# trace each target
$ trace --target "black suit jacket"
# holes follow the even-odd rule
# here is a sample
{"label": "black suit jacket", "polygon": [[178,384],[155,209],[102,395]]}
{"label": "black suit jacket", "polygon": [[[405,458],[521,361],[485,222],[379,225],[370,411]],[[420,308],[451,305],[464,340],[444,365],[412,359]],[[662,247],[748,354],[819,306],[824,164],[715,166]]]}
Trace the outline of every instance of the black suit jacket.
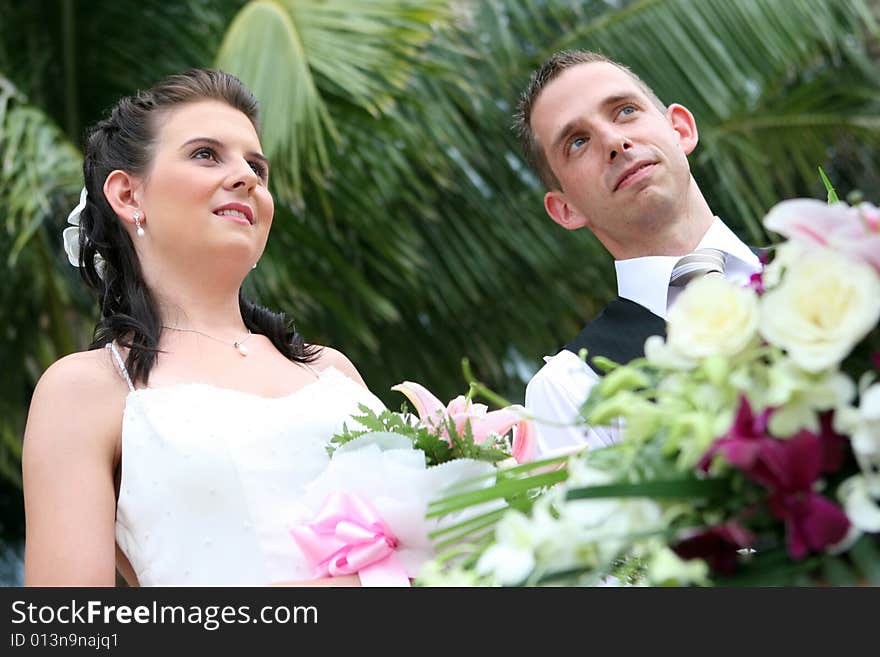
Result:
{"label": "black suit jacket", "polygon": [[[653,335],[666,336],[666,323],[664,319],[656,315],[644,307],[630,300],[619,297],[614,300],[570,342],[563,348],[577,354],[582,347],[588,350],[587,361],[590,365],[594,356],[603,356],[621,364],[643,356],[645,339]],[[763,250],[750,246],[752,252],[761,257]]]}
{"label": "black suit jacket", "polygon": [[666,336],[666,321],[633,301],[619,297],[614,300],[568,344],[563,348],[576,354],[583,348],[588,349],[587,362],[590,363],[595,356],[603,356],[622,364],[644,355],[644,344],[646,339],[653,335]]}

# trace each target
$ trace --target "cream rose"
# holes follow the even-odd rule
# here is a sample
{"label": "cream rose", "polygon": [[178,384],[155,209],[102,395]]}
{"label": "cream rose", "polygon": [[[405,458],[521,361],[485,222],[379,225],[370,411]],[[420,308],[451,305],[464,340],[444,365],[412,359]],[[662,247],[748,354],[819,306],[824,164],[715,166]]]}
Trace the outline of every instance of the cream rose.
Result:
{"label": "cream rose", "polygon": [[828,249],[816,249],[804,252],[799,260],[789,265],[779,285],[765,294],[761,300],[760,332],[767,341],[785,349],[794,362],[807,371],[816,372],[839,363],[851,350],[877,323],[880,313],[880,278],[871,267],[857,260],[850,260]]}
{"label": "cream rose", "polygon": [[719,277],[703,277],[688,285],[675,302],[670,310],[667,323],[667,345],[678,353],[689,358],[702,358],[715,355],[731,356],[743,350],[754,339],[758,321],[757,302],[753,291],[741,288]]}

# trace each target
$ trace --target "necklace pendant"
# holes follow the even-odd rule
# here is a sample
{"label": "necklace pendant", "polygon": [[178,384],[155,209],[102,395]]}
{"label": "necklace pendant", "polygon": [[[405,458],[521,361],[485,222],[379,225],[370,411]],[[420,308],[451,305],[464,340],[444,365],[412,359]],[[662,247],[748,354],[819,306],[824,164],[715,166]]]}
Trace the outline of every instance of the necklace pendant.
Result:
{"label": "necklace pendant", "polygon": [[234,345],[235,349],[238,351],[241,356],[247,356],[249,352],[247,348],[242,344],[238,342],[235,342]]}

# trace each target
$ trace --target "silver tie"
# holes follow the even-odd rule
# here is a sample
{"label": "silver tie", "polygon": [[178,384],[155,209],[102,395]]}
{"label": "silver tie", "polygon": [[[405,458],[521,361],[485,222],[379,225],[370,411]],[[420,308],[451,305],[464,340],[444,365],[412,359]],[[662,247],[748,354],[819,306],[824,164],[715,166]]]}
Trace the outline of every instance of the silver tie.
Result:
{"label": "silver tie", "polygon": [[672,271],[669,286],[683,287],[696,278],[711,274],[723,276],[726,259],[726,254],[718,249],[706,248],[701,248],[679,259]]}

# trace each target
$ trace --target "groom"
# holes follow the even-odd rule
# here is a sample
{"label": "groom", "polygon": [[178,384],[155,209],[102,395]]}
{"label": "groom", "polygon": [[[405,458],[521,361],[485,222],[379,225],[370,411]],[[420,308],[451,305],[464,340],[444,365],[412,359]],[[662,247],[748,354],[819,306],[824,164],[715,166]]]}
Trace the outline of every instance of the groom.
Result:
{"label": "groom", "polygon": [[621,363],[644,355],[644,341],[651,335],[664,335],[667,310],[687,282],[710,271],[744,285],[762,268],[757,256],[712,212],[690,172],[687,156],[698,145],[697,127],[692,113],[680,104],[664,105],[647,85],[627,68],[593,52],[563,51],[553,56],[535,72],[520,101],[514,125],[526,156],[547,189],[543,204],[552,220],[567,230],[589,229],[614,258],[619,295],[564,348],[550,358],[527,385],[525,403],[537,419],[540,454],[547,456],[589,445],[596,448],[620,441],[620,427],[570,427],[598,377],[596,371],[578,358],[579,349],[587,348],[589,359],[601,355]]}

